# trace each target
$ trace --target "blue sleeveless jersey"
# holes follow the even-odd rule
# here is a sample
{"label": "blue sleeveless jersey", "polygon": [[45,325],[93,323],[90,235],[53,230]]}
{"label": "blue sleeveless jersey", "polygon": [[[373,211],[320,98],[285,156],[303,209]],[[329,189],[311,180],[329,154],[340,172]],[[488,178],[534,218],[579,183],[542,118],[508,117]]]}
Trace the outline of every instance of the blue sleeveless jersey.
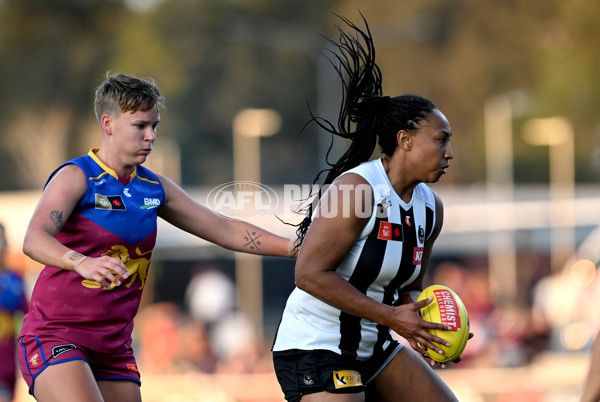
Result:
{"label": "blue sleeveless jersey", "polygon": [[44,267],[37,281],[31,298],[30,309],[24,320],[20,335],[37,335],[52,334],[101,352],[121,351],[130,347],[133,319],[137,312],[148,273],[151,257],[157,234],[157,213],[165,197],[164,189],[157,176],[145,167],[138,166],[131,176],[129,183],[125,185],[120,182],[116,173],[97,158],[93,149],[85,156],[74,159],[59,167],[50,177],[66,164],[75,164],[83,170],[88,182],[86,191],[56,237],[64,245],[86,256],[95,257],[106,255],[120,259],[128,269],[130,276],[119,286],[104,290],[98,282],[83,279],[75,272],[49,266]]}

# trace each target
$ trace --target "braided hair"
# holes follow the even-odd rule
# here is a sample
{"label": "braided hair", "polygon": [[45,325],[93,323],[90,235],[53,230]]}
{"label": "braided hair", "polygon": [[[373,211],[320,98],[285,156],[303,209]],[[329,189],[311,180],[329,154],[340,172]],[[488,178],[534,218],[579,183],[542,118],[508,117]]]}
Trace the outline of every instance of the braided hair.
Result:
{"label": "braided hair", "polygon": [[[382,77],[381,70],[375,62],[375,49],[371,32],[365,17],[361,14],[365,27],[365,32],[346,18],[335,14],[355,35],[344,31],[341,26],[335,25],[339,35],[338,42],[325,38],[335,48],[330,53],[332,57],[327,56],[342,81],[343,96],[337,126],[322,117],[315,116],[309,109],[311,118],[307,124],[316,123],[319,127],[332,135],[350,140],[350,145],[343,155],[333,164],[328,159],[333,146],[333,140],[326,154],[326,162],[329,167],[320,171],[313,180],[313,185],[318,184],[322,175],[326,174],[325,179],[320,188],[324,188],[335,180],[341,174],[370,159],[378,142],[383,154],[391,156],[397,147],[397,134],[400,130],[413,131],[417,129],[421,121],[438,107],[430,100],[415,94],[408,94],[392,97],[382,95]],[[297,226],[296,233],[297,237],[296,248],[300,247],[312,221],[313,203],[301,210],[306,216]],[[321,196],[321,189],[319,193],[314,203]]]}

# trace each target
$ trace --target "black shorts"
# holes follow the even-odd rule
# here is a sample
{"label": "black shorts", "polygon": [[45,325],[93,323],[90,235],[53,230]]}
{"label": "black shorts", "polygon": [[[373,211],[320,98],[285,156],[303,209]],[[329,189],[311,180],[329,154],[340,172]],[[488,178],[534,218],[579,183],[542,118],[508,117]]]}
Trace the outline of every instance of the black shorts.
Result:
{"label": "black shorts", "polygon": [[397,342],[393,340],[388,348],[383,352],[372,357],[368,360],[362,361],[326,350],[290,350],[273,352],[274,366],[277,378],[287,401],[296,402],[304,395],[321,392],[340,393],[357,393],[364,392],[368,384],[388,363],[403,346]]}

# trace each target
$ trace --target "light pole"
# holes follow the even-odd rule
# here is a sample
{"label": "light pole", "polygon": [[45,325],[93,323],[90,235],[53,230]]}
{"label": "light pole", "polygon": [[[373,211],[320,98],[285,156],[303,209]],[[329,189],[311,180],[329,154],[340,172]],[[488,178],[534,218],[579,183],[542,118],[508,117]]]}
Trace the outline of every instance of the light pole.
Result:
{"label": "light pole", "polygon": [[[513,132],[512,123],[514,118],[524,113],[529,109],[530,97],[528,92],[520,90],[495,96],[487,100],[484,107],[484,118],[486,169],[486,191],[488,202],[503,202],[511,206],[514,199],[513,147]],[[513,214],[506,211],[490,210],[488,216],[488,258],[490,289],[495,299],[505,298],[513,301],[517,295],[517,270],[515,236],[514,229],[496,230],[505,224],[507,219],[513,219]]]}
{"label": "light pole", "polygon": [[[305,24],[247,15],[234,15],[229,18],[230,24],[226,31],[230,39],[236,42],[247,43],[288,51],[295,51],[309,58],[314,65],[316,77],[317,105],[317,115],[321,118],[331,121],[337,121],[340,100],[343,91],[338,75],[328,57],[335,59],[330,52],[335,50],[324,38],[316,34],[315,27]],[[431,16],[424,14],[415,14],[397,19],[371,24],[370,28],[379,45],[378,50],[403,42],[417,42],[430,40],[430,31]],[[348,141],[336,136],[331,136],[324,130],[318,127],[319,170],[329,168],[325,158],[331,145],[330,159],[335,161],[344,153],[348,146]]]}
{"label": "light pole", "polygon": [[550,195],[551,201],[550,215],[551,237],[551,267],[553,272],[558,271],[565,262],[575,252],[574,211],[575,181],[574,165],[575,161],[574,152],[574,138],[572,125],[567,118],[560,116],[556,117],[529,119],[523,127],[523,139],[528,143],[535,146],[549,146],[550,184]]}
{"label": "light pole", "polygon": [[[237,113],[233,121],[233,159],[234,181],[260,183],[260,137],[270,136],[278,132],[281,126],[281,117],[278,112],[271,109],[246,108]],[[237,306],[238,310],[245,312],[254,322],[258,339],[263,340],[263,311],[262,260],[260,256],[243,253],[235,253],[235,259],[237,291],[238,289]],[[253,241],[253,234],[249,233],[249,241]]]}

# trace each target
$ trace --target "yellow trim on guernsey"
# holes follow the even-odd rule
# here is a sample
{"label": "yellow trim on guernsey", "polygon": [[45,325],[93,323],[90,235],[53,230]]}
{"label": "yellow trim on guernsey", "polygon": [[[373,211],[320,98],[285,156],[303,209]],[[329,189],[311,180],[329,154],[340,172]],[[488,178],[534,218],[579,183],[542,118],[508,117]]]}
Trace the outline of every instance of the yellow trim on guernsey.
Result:
{"label": "yellow trim on guernsey", "polygon": [[[118,180],[118,176],[116,172],[103,163],[97,156],[96,154],[99,150],[99,148],[91,148],[88,154],[99,166],[103,168],[104,172],[96,177],[90,177],[89,180],[97,179],[108,173],[116,179]],[[154,184],[159,184],[159,182],[142,177],[138,176],[142,180]],[[130,176],[130,180],[132,180],[136,177],[137,173],[137,166]]]}

